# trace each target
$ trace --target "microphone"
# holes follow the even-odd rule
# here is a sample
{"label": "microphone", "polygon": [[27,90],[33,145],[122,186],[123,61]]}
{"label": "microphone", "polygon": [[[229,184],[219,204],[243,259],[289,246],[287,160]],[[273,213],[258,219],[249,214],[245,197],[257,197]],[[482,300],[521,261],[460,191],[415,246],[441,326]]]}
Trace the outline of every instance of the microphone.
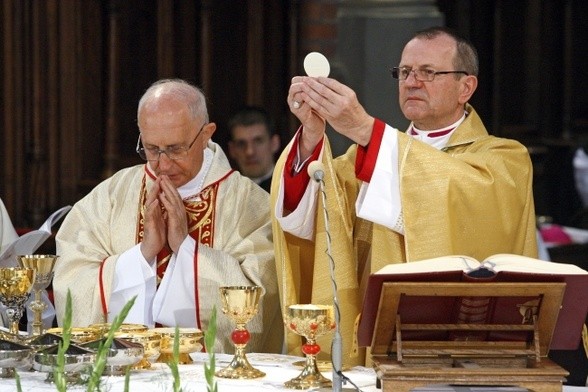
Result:
{"label": "microphone", "polygon": [[[309,163],[307,170],[309,177],[319,184],[322,197],[322,203],[325,225],[327,244],[326,254],[329,260],[330,274],[333,292],[333,298],[335,321],[335,331],[332,343],[331,353],[332,371],[332,391],[338,392],[350,390],[342,388],[343,380],[351,382],[343,374],[341,370],[342,366],[342,337],[340,331],[340,311],[337,292],[337,286],[335,276],[335,267],[334,260],[331,253],[331,238],[329,226],[329,220],[326,200],[326,196],[324,180],[325,173],[323,164],[319,161],[313,161]],[[331,389],[320,388],[319,391],[330,391]]]}
{"label": "microphone", "polygon": [[311,161],[308,166],[307,171],[311,179],[312,179],[317,182],[322,182],[324,179],[324,166],[322,162],[316,161]]}

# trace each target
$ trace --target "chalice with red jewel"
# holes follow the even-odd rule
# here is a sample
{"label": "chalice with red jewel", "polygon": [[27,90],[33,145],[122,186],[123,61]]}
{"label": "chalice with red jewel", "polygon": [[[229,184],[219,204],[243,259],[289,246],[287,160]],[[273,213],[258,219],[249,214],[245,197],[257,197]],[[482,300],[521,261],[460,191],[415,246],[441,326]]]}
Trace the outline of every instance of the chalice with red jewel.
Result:
{"label": "chalice with red jewel", "polygon": [[262,292],[261,287],[257,286],[231,286],[227,287],[220,287],[220,293],[222,301],[222,312],[230,318],[237,325],[230,336],[235,347],[235,354],[230,364],[225,368],[220,370],[215,373],[216,377],[235,379],[251,379],[263,377],[265,373],[253,367],[248,361],[246,357],[246,348],[247,344],[250,339],[250,334],[245,325],[257,314],[260,297]]}
{"label": "chalice with red jewel", "polygon": [[305,365],[299,376],[287,381],[284,385],[288,388],[293,389],[304,390],[312,388],[330,388],[333,383],[322,375],[317,365],[316,356],[320,351],[320,346],[316,343],[316,338],[334,330],[336,326],[335,322],[333,306],[329,305],[301,304],[289,305],[284,321],[288,329],[293,332],[306,338],[306,343],[302,345],[302,351],[306,357]]}

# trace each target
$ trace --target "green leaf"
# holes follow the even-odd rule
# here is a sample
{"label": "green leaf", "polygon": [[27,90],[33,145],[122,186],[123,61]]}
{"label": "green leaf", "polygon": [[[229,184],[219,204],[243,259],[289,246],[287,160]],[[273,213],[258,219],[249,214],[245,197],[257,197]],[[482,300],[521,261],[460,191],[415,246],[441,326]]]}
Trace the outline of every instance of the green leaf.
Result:
{"label": "green leaf", "polygon": [[215,376],[216,360],[214,350],[214,346],[216,335],[216,307],[213,307],[211,316],[209,324],[204,336],[205,349],[208,352],[209,362],[208,364],[204,363],[205,377],[207,384],[207,392],[218,392],[218,387],[215,381]]}
{"label": "green leaf", "polygon": [[67,388],[67,379],[65,373],[65,354],[69,348],[71,337],[72,306],[71,293],[69,289],[68,290],[66,300],[66,304],[62,330],[62,341],[59,342],[57,360],[57,365],[54,370],[54,381],[56,388],[59,392],[66,392]]}
{"label": "green leaf", "polygon": [[100,344],[96,354],[96,359],[87,386],[87,392],[98,391],[103,373],[106,365],[109,351],[113,341],[115,332],[118,331],[136,300],[136,296],[127,302],[119,314],[114,319],[108,331],[106,340]]}
{"label": "green leaf", "polygon": [[180,392],[182,391],[181,387],[181,383],[180,379],[178,366],[179,362],[179,328],[177,325],[175,328],[173,348],[173,356],[171,361],[167,364],[171,371],[173,378],[173,388],[174,392]]}

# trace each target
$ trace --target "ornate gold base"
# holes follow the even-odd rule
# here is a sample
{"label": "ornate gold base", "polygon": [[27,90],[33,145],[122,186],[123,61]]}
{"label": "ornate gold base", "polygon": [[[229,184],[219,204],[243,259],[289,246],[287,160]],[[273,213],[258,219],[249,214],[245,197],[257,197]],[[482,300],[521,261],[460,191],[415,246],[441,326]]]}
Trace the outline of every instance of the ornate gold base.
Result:
{"label": "ornate gold base", "polygon": [[332,387],[332,382],[321,374],[320,370],[318,368],[316,360],[314,356],[307,356],[306,365],[303,369],[300,375],[288,381],[284,384],[286,388],[301,390],[304,390],[312,388],[328,388]]}
{"label": "ornate gold base", "polygon": [[131,367],[131,369],[136,370],[146,370],[151,369],[152,365],[150,361],[148,359],[144,358]]}
{"label": "ornate gold base", "polygon": [[267,374],[259,370],[254,368],[248,361],[245,356],[239,356],[235,355],[231,363],[225,368],[220,370],[215,373],[216,376],[221,378],[238,379],[253,379],[263,377]]}
{"label": "ornate gold base", "polygon": [[[173,354],[171,353],[161,353],[156,362],[161,363],[169,363],[173,361]],[[193,360],[192,359],[188,353],[179,353],[178,364],[192,364]]]}

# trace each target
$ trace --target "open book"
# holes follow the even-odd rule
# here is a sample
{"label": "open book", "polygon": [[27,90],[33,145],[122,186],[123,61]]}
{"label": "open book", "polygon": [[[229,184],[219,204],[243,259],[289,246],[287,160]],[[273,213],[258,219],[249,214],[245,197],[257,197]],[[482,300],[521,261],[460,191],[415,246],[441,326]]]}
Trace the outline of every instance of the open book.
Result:
{"label": "open book", "polygon": [[[423,282],[424,286],[428,282],[562,282],[566,283],[562,304],[550,345],[550,349],[572,350],[577,348],[588,310],[588,272],[575,265],[551,262],[513,254],[497,254],[481,262],[467,256],[447,256],[409,263],[389,264],[369,277],[364,299],[361,318],[358,329],[358,342],[360,346],[371,346],[383,282]],[[468,322],[459,318],[476,317],[474,313],[469,315],[462,312],[463,302],[458,299],[430,298],[426,301],[408,302],[404,311],[416,319],[425,318],[436,319],[439,323]],[[476,305],[480,311],[486,305],[489,319],[472,321],[479,322],[509,323],[513,320],[522,320],[519,313],[521,301],[513,306],[502,306],[496,302]],[[510,315],[505,309],[516,309]]]}
{"label": "open book", "polygon": [[4,248],[0,254],[0,266],[5,267],[18,267],[18,262],[15,256],[22,255],[33,254],[52,234],[52,226],[62,218],[71,208],[72,208],[70,205],[63,207],[51,214],[38,230],[31,231],[21,236]]}

